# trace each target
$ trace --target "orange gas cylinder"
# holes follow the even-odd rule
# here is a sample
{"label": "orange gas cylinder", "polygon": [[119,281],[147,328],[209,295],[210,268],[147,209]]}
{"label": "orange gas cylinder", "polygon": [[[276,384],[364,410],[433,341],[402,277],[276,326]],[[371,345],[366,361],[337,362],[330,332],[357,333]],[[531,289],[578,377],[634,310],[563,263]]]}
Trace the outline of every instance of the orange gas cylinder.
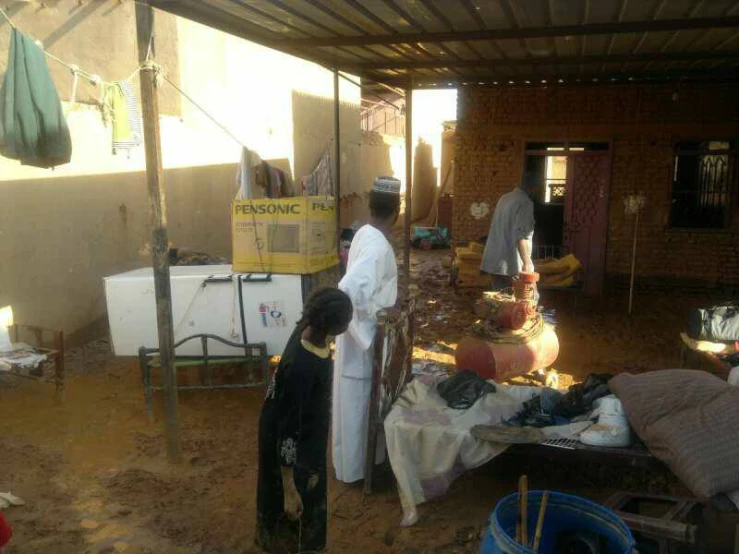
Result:
{"label": "orange gas cylinder", "polygon": [[485,379],[492,379],[499,382],[540,369],[549,367],[556,361],[559,350],[558,338],[553,327],[545,324],[540,334],[521,344],[491,342],[471,337],[466,337],[460,341],[455,353],[456,367],[458,371],[465,370],[472,370]]}

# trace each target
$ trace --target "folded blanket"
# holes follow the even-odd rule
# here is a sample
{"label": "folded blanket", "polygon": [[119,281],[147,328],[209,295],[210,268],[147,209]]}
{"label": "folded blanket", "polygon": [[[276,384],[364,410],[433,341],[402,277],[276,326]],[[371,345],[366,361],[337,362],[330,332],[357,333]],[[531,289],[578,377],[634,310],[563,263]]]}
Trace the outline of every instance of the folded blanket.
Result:
{"label": "folded blanket", "polygon": [[654,456],[666,463],[671,469],[696,496],[706,499],[718,494],[739,490],[739,389],[706,372],[686,370],[662,370],[637,375],[621,374],[609,381],[610,388],[623,404],[632,427]]}

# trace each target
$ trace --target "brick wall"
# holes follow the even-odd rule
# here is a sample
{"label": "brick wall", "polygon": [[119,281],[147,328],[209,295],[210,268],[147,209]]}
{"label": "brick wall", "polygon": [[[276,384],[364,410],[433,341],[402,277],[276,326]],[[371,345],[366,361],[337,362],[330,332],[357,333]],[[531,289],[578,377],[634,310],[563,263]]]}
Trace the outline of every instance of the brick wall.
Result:
{"label": "brick wall", "polygon": [[[454,232],[458,240],[470,240],[487,234],[494,205],[502,194],[512,189],[522,177],[526,141],[611,141],[612,155],[607,252],[607,271],[612,277],[630,272],[633,216],[625,216],[623,198],[638,191],[646,196],[647,206],[641,217],[639,230],[638,275],[705,281],[722,285],[739,286],[739,205],[735,199],[731,228],[724,230],[689,231],[670,229],[671,186],[674,142],[683,139],[696,140],[739,136],[739,87],[735,85],[671,85],[629,85],[507,89],[463,88],[459,90],[455,175]],[[471,205],[481,202],[489,203],[489,214],[478,219],[471,215]]]}

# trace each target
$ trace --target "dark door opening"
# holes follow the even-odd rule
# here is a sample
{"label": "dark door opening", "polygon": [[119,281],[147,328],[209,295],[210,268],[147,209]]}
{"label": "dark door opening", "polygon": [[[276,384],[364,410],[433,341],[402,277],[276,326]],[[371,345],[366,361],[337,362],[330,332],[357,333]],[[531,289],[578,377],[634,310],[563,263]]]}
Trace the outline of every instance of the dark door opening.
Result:
{"label": "dark door opening", "polygon": [[608,143],[586,143],[565,142],[561,143],[527,143],[524,172],[535,174],[541,184],[535,199],[536,228],[534,238],[534,257],[559,257],[572,252],[581,262],[585,270],[585,289],[594,294],[601,292],[605,270],[605,257],[607,226],[607,207],[610,176],[610,156]]}

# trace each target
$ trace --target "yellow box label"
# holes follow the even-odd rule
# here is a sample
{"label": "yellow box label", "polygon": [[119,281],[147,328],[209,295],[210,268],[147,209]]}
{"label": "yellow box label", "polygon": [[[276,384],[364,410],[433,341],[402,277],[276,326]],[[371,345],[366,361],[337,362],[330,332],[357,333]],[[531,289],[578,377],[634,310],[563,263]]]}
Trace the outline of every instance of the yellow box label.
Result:
{"label": "yellow box label", "polygon": [[232,214],[233,263],[235,271],[267,272],[296,274],[317,272],[338,263],[335,209],[334,198],[320,197],[301,197],[278,199],[234,200]]}

